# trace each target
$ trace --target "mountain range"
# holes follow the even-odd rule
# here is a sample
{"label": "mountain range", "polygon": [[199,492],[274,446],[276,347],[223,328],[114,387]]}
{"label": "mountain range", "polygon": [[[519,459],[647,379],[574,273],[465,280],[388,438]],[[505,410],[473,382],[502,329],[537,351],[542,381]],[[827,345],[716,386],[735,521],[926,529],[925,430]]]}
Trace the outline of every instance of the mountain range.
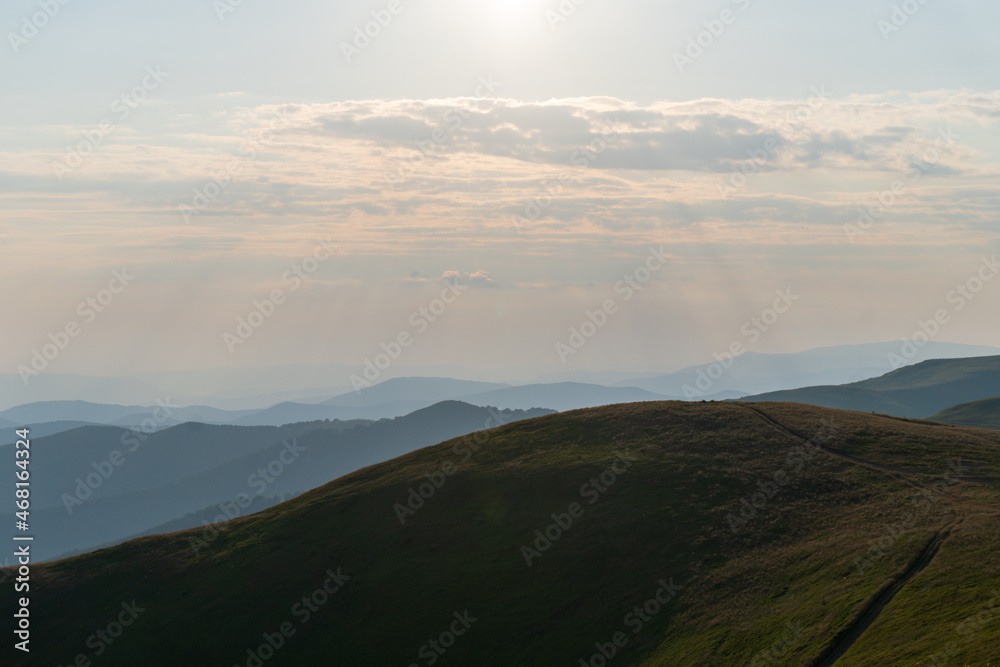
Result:
{"label": "mountain range", "polygon": [[[234,412],[257,411],[285,403],[312,405],[332,401],[340,407],[357,406],[349,377],[364,369],[344,364],[319,364],[248,368],[222,368],[145,373],[124,377],[101,377],[43,372],[26,386],[18,374],[0,374],[0,410],[30,403],[75,400],[85,397],[96,403],[127,405],[154,405],[161,400],[184,406],[204,406],[201,417],[190,417],[183,420],[210,421],[209,408]],[[718,353],[707,362],[678,370],[639,369],[635,371],[585,371],[529,367],[473,370],[460,366],[393,367],[384,373],[380,380],[420,377],[482,383],[479,393],[505,385],[549,384],[566,382],[640,388],[662,396],[707,399],[723,392],[745,395],[812,385],[842,384],[877,376],[894,369],[889,355],[900,350],[898,341],[821,348],[788,354],[767,354],[748,351],[706,390],[697,387],[702,376],[714,375],[715,368],[728,354]],[[931,342],[916,351],[909,361],[914,363],[929,359],[998,355],[1000,348]],[[355,413],[310,414],[309,419],[375,418],[400,415],[422,406],[402,406],[395,414]],[[437,395],[437,400],[460,399],[474,386],[460,387]],[[380,403],[425,398],[419,395],[401,395]],[[698,396],[689,396],[684,387],[696,388]]]}
{"label": "mountain range", "polygon": [[866,412],[874,412],[903,417],[928,418],[955,405],[1000,396],[1000,356],[978,358],[929,360],[912,366],[907,366],[879,377],[845,385],[810,387],[762,394],[741,399],[747,401],[784,401]]}

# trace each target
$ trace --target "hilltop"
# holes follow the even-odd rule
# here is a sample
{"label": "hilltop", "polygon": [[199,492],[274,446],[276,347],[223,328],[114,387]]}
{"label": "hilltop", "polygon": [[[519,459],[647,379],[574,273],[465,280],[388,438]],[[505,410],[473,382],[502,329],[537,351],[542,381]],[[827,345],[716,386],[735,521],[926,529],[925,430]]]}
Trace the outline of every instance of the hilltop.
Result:
{"label": "hilltop", "polygon": [[[33,664],[68,664],[80,653],[94,657],[87,640],[128,608],[139,615],[100,655],[100,665],[427,665],[599,665],[610,655],[620,665],[912,665],[951,650],[954,664],[982,664],[998,655],[1000,619],[968,625],[966,620],[1000,602],[991,592],[1000,588],[999,522],[1000,433],[801,405],[655,402],[574,411],[523,421],[453,440],[362,469],[254,515],[223,524],[205,548],[191,548],[201,530],[146,537],[89,554],[38,566],[32,570]],[[13,593],[5,586],[0,594],[4,610],[12,607]],[[29,664],[15,655],[4,664]]]}

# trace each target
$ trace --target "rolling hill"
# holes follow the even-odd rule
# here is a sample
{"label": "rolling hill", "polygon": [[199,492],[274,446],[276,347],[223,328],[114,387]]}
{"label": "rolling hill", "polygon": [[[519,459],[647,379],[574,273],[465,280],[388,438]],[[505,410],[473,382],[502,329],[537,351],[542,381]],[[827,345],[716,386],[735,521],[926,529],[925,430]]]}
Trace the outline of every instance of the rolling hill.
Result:
{"label": "rolling hill", "polygon": [[[235,427],[189,423],[141,438],[139,434],[111,427],[88,427],[33,441],[32,496],[37,529],[36,558],[47,559],[128,538],[175,519],[185,526],[197,526],[206,508],[237,512],[234,502],[245,497],[297,495],[353,471],[453,437],[467,434],[498,424],[547,413],[543,410],[527,413],[498,411],[456,402],[444,402],[400,418],[375,422],[314,422],[275,427]],[[14,534],[13,506],[0,516],[1,534]]]}
{"label": "rolling hill", "polygon": [[1000,397],[996,397],[957,405],[942,411],[930,418],[930,420],[959,425],[972,426],[993,429],[1000,429]]}
{"label": "rolling hill", "polygon": [[457,380],[449,378],[407,377],[390,379],[369,387],[339,395],[325,402],[326,405],[342,407],[371,407],[386,404],[418,400],[437,402],[459,398],[463,396],[508,387],[506,384]]}
{"label": "rolling hill", "polygon": [[494,406],[503,409],[520,409],[545,408],[560,411],[628,402],[664,400],[669,397],[633,387],[611,387],[593,384],[569,382],[512,386],[502,384],[462,381],[445,378],[396,378],[362,390],[341,395],[318,405],[287,403],[238,418],[239,424],[276,424],[293,422],[297,419],[334,418],[380,418],[404,415],[442,401],[455,400],[483,407]]}
{"label": "rolling hill", "polygon": [[[289,439],[320,430],[344,431],[370,422],[313,422],[280,427],[240,427],[188,423],[150,434],[109,426],[87,426],[44,437],[32,437],[33,449],[32,465],[36,481],[31,485],[34,509],[58,508],[65,513],[63,493],[73,494],[78,481],[96,472],[102,478],[100,484],[91,484],[89,500],[132,493],[164,486],[212,469]],[[121,462],[106,475],[99,472],[115,451],[119,451]],[[0,446],[1,456],[12,456],[9,449]]]}
{"label": "rolling hill", "polygon": [[[799,405],[653,402],[568,412],[524,421],[423,449],[361,470],[251,516],[220,525],[210,540],[199,530],[147,537],[70,559],[34,566],[31,573],[32,654],[30,660],[4,643],[4,665],[69,664],[80,654],[106,665],[353,665],[708,665],[915,665],[946,653],[951,664],[986,664],[1000,655],[1000,624],[991,608],[1000,605],[1000,522],[1000,433]],[[12,613],[15,593],[7,586],[0,589],[1,613]]]}
{"label": "rolling hill", "polygon": [[960,359],[944,359],[932,360],[901,368],[876,378],[845,385],[812,387],[767,393],[739,399],[750,402],[794,402],[833,408],[916,418],[928,418],[954,405],[1000,395],[1000,356]]}
{"label": "rolling hill", "polygon": [[123,406],[75,400],[71,401],[51,401],[30,403],[16,406],[0,412],[0,417],[21,427],[56,421],[81,421],[91,423],[131,426],[140,424],[149,418],[157,425],[188,421],[207,423],[231,423],[243,416],[256,412],[252,410],[236,411],[226,411],[204,406],[175,407],[167,400],[162,402],[164,408],[156,404],[149,406]]}
{"label": "rolling hill", "polygon": [[477,405],[491,405],[509,409],[527,409],[533,407],[542,406],[560,411],[569,410],[628,402],[661,401],[669,397],[633,387],[609,387],[582,383],[565,382],[550,384],[536,384],[503,388],[484,392],[465,395],[461,400]]}
{"label": "rolling hill", "polygon": [[[32,425],[30,429],[32,438],[40,438],[75,429],[87,426],[98,426],[90,422],[74,421],[53,421]],[[18,438],[15,431],[23,427],[8,426],[0,423],[0,444],[7,445],[14,443]]]}
{"label": "rolling hill", "polygon": [[[775,354],[747,352],[739,356],[720,378],[715,375],[717,363],[696,366],[665,375],[628,377],[617,381],[618,386],[634,386],[665,395],[686,396],[685,387],[698,391],[699,383],[714,378],[709,389],[692,397],[711,399],[711,394],[729,390],[740,390],[740,396],[811,386],[836,385],[861,381],[882,375],[893,370],[889,355],[899,353],[900,342],[887,342],[818,348],[795,353]],[[938,358],[963,358],[1000,354],[999,348],[946,343],[930,342],[921,347],[911,362],[918,362]]]}
{"label": "rolling hill", "polygon": [[237,418],[234,423],[245,425],[273,425],[318,419],[349,418],[374,419],[399,417],[446,400],[460,400],[467,394],[508,386],[502,384],[456,380],[448,378],[432,378],[408,377],[390,379],[367,388],[342,394],[318,404],[307,404],[292,402],[285,402]]}

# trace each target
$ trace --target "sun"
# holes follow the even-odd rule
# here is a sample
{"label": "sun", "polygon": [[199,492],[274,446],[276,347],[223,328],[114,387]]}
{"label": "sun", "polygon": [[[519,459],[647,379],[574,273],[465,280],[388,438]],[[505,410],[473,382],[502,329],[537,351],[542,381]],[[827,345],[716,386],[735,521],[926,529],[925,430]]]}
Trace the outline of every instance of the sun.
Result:
{"label": "sun", "polygon": [[532,19],[533,14],[544,14],[544,9],[537,0],[489,0],[488,4],[490,9],[490,13],[497,19],[506,22],[518,22]]}
{"label": "sun", "polygon": [[552,4],[554,0],[481,0],[472,3],[452,0],[456,5],[456,10],[451,16],[451,20],[463,30],[474,29],[478,46],[489,51],[492,56],[504,58],[516,56],[521,48],[536,42],[546,33],[547,22],[546,11]]}

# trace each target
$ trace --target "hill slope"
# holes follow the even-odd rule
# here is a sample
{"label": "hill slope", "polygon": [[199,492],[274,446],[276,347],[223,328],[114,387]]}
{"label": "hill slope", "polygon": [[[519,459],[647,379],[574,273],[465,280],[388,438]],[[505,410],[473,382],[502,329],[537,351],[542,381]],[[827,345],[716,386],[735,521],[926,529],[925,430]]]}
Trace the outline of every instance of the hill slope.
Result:
{"label": "hill slope", "polygon": [[369,387],[339,395],[325,402],[325,405],[344,407],[372,407],[385,404],[413,401],[423,401],[438,402],[448,400],[454,400],[466,395],[488,391],[510,386],[506,384],[466,381],[447,378],[403,377],[389,379]]}
{"label": "hill slope", "polygon": [[536,384],[504,388],[464,396],[461,400],[476,405],[490,405],[510,409],[529,409],[533,407],[545,407],[560,411],[593,407],[626,402],[661,401],[668,397],[634,387],[608,387],[582,383],[564,382],[552,384]]}
{"label": "hill slope", "polygon": [[[1000,499],[1000,433],[795,405],[720,403],[646,403],[578,411],[529,420],[424,449],[357,472],[250,517],[223,524],[207,544],[192,549],[203,530],[155,536],[32,569],[33,664],[68,664],[78,653],[93,658],[99,646],[101,665],[508,665],[603,664],[602,650],[623,665],[912,665],[953,644],[954,663],[982,664],[998,655],[1000,622],[978,624],[972,636],[955,631],[964,620],[988,608],[1000,580],[996,502]],[[91,639],[121,614],[132,623],[108,646]],[[12,612],[13,592],[1,588],[0,611]],[[3,664],[30,664],[15,654]]]}
{"label": "hill slope", "polygon": [[[715,375],[714,363],[688,368],[666,375],[627,377],[614,382],[619,386],[633,386],[669,396],[687,396],[706,378],[715,378],[707,394],[730,390],[741,390],[740,396],[817,385],[836,385],[859,381],[882,375],[893,370],[890,354],[899,354],[900,344],[892,342],[819,348],[795,353],[773,354],[747,352],[739,356],[722,377]],[[994,355],[1000,352],[996,347],[962,345],[947,343],[930,342],[921,347],[912,361],[916,362],[939,358],[961,358]],[[708,395],[697,394],[698,398],[710,399]]]}
{"label": "hill slope", "polygon": [[929,419],[950,424],[972,426],[993,429],[1000,429],[1000,397],[996,397],[957,405],[942,411]]}
{"label": "hill slope", "polygon": [[[228,506],[231,516],[247,516],[232,505],[240,496],[292,496],[307,491],[362,467],[387,460],[428,445],[498,424],[547,413],[501,412],[457,402],[443,402],[403,417],[372,422],[310,422],[279,427],[241,427],[186,424],[153,434],[133,453],[123,453],[121,466],[112,467],[110,450],[126,452],[117,428],[89,427],[33,441],[32,493],[36,532],[36,561],[79,552],[141,534],[154,527],[188,515],[183,527],[200,526],[197,513],[213,506],[217,517]],[[0,535],[16,535],[13,504],[6,513],[0,513]],[[100,484],[88,492],[82,480]],[[103,481],[97,471],[103,463],[107,476]]]}
{"label": "hill slope", "polygon": [[754,402],[795,402],[834,408],[915,418],[926,418],[954,405],[1000,395],[1000,356],[962,359],[937,359],[902,368],[876,378],[845,385],[812,387],[767,393],[739,399]]}
{"label": "hill slope", "polygon": [[[86,426],[41,437],[32,429],[32,469],[35,480],[32,485],[32,509],[57,508],[66,514],[64,494],[75,494],[83,479],[96,473],[86,494],[87,500],[123,495],[165,486],[210,470],[281,442],[315,431],[339,432],[366,425],[371,422],[316,422],[295,424],[284,427],[240,427],[187,423],[150,434],[109,426]],[[0,457],[13,458],[12,445],[0,446]],[[122,463],[108,468],[107,464],[112,458]]]}

